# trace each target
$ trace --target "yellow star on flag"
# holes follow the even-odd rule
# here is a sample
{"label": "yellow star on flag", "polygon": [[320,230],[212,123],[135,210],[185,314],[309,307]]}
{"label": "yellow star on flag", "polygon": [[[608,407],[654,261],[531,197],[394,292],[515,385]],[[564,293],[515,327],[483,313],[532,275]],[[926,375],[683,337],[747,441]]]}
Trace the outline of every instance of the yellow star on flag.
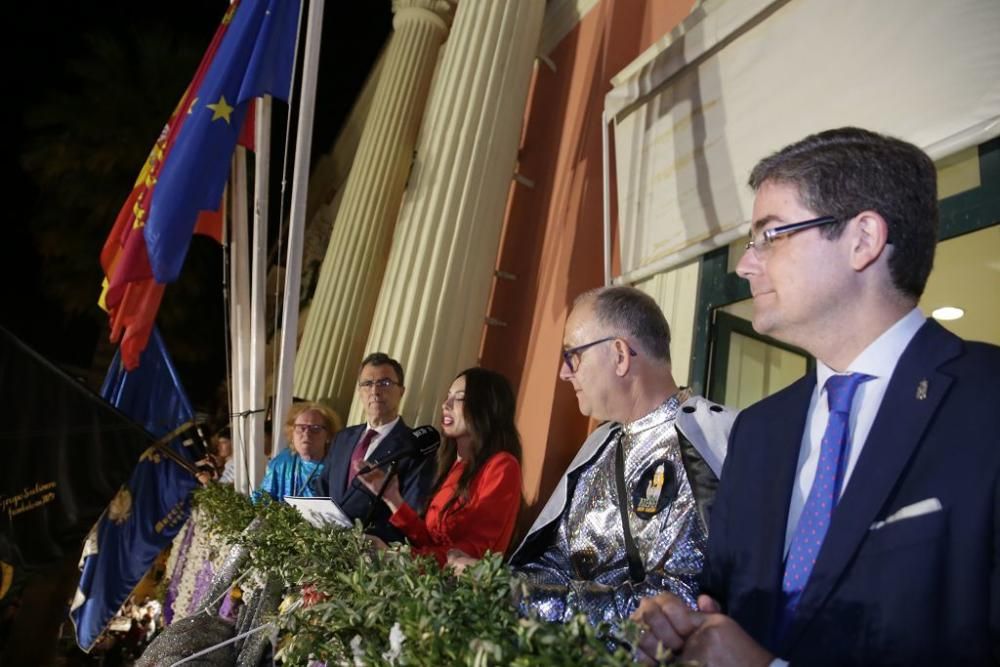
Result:
{"label": "yellow star on flag", "polygon": [[217,103],[212,104],[208,104],[205,106],[213,111],[212,122],[221,118],[229,124],[231,123],[230,116],[234,108],[226,102],[224,95],[222,95]]}

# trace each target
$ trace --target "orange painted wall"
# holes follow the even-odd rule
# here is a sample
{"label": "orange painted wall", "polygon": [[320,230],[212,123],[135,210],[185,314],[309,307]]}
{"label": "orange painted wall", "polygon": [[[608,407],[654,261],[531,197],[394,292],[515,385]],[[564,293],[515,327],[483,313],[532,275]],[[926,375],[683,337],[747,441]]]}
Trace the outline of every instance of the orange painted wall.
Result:
{"label": "orange painted wall", "polygon": [[524,445],[524,494],[528,509],[521,518],[522,529],[534,518],[589,431],[588,420],[580,415],[571,387],[558,379],[563,325],[574,296],[603,283],[601,114],[611,78],[652,44],[673,29],[691,10],[693,0],[604,0],[594,7],[549,55],[557,70],[539,62],[527,105],[518,172],[535,183],[533,189],[519,184],[512,187],[497,268],[515,275],[515,280],[495,280],[489,315],[507,325],[486,327],[480,363],[507,375],[518,392],[518,426]]}

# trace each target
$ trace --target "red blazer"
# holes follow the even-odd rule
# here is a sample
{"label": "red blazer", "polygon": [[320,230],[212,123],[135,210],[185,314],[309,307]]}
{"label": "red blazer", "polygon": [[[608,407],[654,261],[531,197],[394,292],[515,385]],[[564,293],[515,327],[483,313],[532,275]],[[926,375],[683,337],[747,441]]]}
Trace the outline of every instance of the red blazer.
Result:
{"label": "red blazer", "polygon": [[442,567],[446,564],[448,550],[457,548],[475,558],[481,558],[487,550],[503,554],[510,541],[520,505],[521,483],[521,469],[515,457],[504,451],[489,458],[470,483],[468,500],[463,504],[454,504],[443,517],[441,512],[454,493],[465,465],[465,461],[456,461],[438,490],[431,499],[423,519],[407,504],[402,504],[390,518],[390,523],[404,533],[413,546],[412,553],[433,555]]}

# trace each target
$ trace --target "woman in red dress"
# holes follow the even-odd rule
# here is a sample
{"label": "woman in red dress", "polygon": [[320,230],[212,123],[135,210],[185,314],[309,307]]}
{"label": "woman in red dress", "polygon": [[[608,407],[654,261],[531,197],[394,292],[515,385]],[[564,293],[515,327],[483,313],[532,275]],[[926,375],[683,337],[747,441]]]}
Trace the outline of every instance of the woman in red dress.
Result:
{"label": "woman in red dress", "polygon": [[[510,542],[520,505],[521,492],[520,439],[514,423],[514,396],[508,381],[500,374],[480,368],[469,368],[456,377],[442,406],[441,429],[444,437],[437,454],[437,470],[433,494],[422,516],[402,499],[396,480],[392,479],[385,489],[383,500],[393,512],[390,522],[406,535],[415,553],[431,555],[444,567],[450,550],[458,550],[475,558],[481,558],[487,551],[503,553]],[[381,486],[385,474],[377,469],[359,477],[375,493]]]}

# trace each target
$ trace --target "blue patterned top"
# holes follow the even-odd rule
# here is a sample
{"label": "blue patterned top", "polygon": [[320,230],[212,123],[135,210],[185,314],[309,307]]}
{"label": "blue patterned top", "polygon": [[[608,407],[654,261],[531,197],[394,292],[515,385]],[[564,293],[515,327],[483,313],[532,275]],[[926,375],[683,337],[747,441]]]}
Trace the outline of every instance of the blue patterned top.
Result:
{"label": "blue patterned top", "polygon": [[267,492],[275,501],[282,501],[285,496],[293,496],[314,497],[318,496],[319,481],[324,475],[324,465],[322,461],[305,461],[290,448],[286,448],[269,463],[260,486],[254,493],[252,497],[254,502],[258,502],[263,494]]}

